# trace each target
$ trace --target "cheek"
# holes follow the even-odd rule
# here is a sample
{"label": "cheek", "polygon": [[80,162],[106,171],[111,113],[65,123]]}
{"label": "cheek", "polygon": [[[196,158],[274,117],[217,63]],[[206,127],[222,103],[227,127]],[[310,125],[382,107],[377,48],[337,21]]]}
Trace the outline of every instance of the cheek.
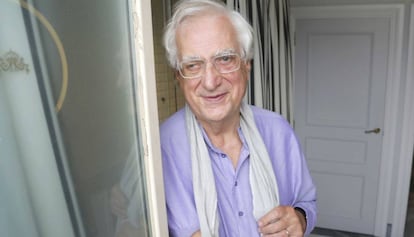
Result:
{"label": "cheek", "polygon": [[179,83],[180,87],[186,98],[192,97],[191,96],[191,95],[196,93],[197,87],[197,83],[195,83],[191,81],[184,81],[180,80]]}
{"label": "cheek", "polygon": [[233,82],[234,84],[238,84],[239,87],[246,87],[246,84],[247,86],[249,76],[248,71],[244,70],[242,70],[238,76],[234,78]]}
{"label": "cheek", "polygon": [[243,73],[236,79],[238,80],[233,81],[233,85],[236,89],[237,87],[237,96],[243,96],[245,93],[247,88],[248,82],[248,75],[247,75]]}
{"label": "cheek", "polygon": [[248,77],[250,73],[251,67],[251,63],[249,62],[242,62],[241,67],[241,71],[243,75]]}

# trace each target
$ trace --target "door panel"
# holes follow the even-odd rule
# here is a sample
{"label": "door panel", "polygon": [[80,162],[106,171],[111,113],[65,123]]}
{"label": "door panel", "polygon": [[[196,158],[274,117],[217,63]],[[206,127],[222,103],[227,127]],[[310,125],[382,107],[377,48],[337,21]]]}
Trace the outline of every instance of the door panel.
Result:
{"label": "door panel", "polygon": [[364,133],[374,128],[384,128],[385,90],[387,76],[390,26],[388,19],[359,17],[351,18],[333,18],[326,19],[296,19],[295,94],[295,128],[303,145],[308,162],[318,190],[318,204],[319,212],[317,225],[321,227],[370,234],[374,234],[382,148],[382,133]]}

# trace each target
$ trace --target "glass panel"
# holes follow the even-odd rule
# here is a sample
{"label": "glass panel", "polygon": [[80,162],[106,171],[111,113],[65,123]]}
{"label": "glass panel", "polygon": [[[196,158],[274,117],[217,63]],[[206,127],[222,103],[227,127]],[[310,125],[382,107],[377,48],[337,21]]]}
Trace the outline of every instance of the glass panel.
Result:
{"label": "glass panel", "polygon": [[43,237],[88,236],[105,237],[150,236],[142,152],[137,114],[136,83],[134,79],[128,1],[99,0],[95,1],[73,0],[69,1],[35,0],[28,3],[11,0],[0,0],[0,107],[0,236],[16,237],[25,236]]}

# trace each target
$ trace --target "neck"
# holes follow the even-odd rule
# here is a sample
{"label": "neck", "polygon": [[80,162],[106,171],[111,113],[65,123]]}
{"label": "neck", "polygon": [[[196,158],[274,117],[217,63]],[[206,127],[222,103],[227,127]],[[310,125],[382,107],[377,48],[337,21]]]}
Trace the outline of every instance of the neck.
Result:
{"label": "neck", "polygon": [[206,133],[213,145],[223,151],[226,155],[230,157],[230,158],[235,169],[236,168],[242,146],[242,142],[241,141],[238,133],[238,129],[240,125],[240,115],[237,118],[227,122],[205,122],[199,121],[206,132]]}

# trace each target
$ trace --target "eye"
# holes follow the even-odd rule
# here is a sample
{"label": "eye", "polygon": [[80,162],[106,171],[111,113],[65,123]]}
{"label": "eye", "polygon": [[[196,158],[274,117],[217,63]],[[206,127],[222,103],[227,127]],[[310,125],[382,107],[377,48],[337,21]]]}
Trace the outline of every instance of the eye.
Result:
{"label": "eye", "polygon": [[182,64],[182,66],[183,70],[188,71],[197,71],[201,69],[203,62],[201,61],[189,61],[191,62],[186,62]]}
{"label": "eye", "polygon": [[235,60],[236,56],[234,55],[222,55],[224,56],[220,56],[215,59],[216,64],[221,65],[225,65],[232,64]]}

